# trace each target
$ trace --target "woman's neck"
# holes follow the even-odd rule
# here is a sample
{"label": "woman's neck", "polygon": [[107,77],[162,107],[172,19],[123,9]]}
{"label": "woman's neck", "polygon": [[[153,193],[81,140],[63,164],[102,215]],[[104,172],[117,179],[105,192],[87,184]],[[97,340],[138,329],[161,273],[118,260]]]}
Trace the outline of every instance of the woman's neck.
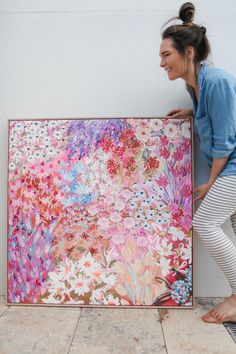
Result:
{"label": "woman's neck", "polygon": [[187,85],[192,87],[193,90],[195,94],[195,95],[197,99],[199,95],[198,78],[198,74],[200,70],[201,66],[201,64],[199,64],[196,66],[192,65],[191,68],[189,68],[186,78],[184,79]]}

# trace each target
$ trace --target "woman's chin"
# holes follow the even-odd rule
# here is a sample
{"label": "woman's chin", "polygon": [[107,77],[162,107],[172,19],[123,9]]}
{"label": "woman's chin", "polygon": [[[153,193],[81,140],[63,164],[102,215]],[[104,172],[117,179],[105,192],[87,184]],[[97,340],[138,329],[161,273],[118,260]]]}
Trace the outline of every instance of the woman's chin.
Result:
{"label": "woman's chin", "polygon": [[171,81],[175,80],[176,78],[174,75],[168,74],[168,79]]}

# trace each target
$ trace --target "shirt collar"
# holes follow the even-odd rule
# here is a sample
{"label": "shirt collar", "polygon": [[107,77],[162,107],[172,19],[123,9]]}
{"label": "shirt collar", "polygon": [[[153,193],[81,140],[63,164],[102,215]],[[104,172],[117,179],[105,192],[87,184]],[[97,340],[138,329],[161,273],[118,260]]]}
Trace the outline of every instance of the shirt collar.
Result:
{"label": "shirt collar", "polygon": [[202,85],[204,78],[204,74],[206,70],[207,65],[204,62],[203,64],[202,62],[201,67],[198,74],[198,86],[200,92]]}

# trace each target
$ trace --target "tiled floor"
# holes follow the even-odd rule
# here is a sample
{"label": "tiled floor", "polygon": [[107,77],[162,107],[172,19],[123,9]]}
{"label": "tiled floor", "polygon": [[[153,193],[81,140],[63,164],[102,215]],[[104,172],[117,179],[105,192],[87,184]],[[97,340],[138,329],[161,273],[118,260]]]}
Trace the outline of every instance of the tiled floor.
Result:
{"label": "tiled floor", "polygon": [[170,309],[166,310],[148,309],[136,309],[86,308],[82,309],[73,308],[32,307],[14,306],[10,307],[5,305],[2,297],[0,303],[0,354],[112,354],[193,354],[236,354],[236,345],[226,330],[223,325],[206,324],[201,321],[200,316],[213,306],[220,299],[197,299],[195,309]]}

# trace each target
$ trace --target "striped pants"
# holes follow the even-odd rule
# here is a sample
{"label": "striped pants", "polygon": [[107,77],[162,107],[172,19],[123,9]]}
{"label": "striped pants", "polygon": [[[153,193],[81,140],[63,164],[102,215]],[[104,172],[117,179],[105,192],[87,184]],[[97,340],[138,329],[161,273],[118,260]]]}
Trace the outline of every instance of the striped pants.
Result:
{"label": "striped pants", "polygon": [[226,176],[217,178],[213,185],[212,185],[194,216],[193,221],[193,226],[196,231],[205,244],[209,252],[225,275],[232,289],[232,293],[236,295],[236,246],[231,241],[221,228],[224,221],[230,217],[235,235],[236,237],[236,176]]}

